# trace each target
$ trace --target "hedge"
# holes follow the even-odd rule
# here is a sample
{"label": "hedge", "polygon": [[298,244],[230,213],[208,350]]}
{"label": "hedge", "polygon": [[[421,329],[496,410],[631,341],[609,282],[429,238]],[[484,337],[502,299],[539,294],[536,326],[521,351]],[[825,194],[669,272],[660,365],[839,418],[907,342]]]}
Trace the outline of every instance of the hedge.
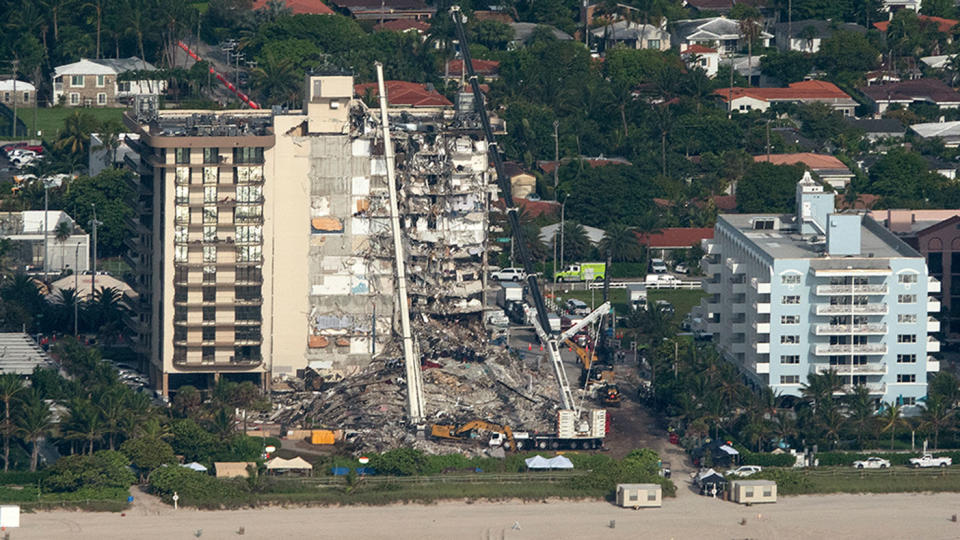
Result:
{"label": "hedge", "polygon": [[[867,453],[841,452],[823,452],[816,454],[820,466],[852,466],[853,461],[864,460],[870,457],[881,457],[890,461],[892,466],[904,466],[908,464],[910,458],[919,457],[922,452],[918,451],[916,452],[898,452],[894,453],[880,452]],[[932,454],[939,457],[949,457],[953,459],[954,464],[960,464],[960,451],[931,451]]]}
{"label": "hedge", "polygon": [[741,452],[741,463],[745,465],[756,465],[764,467],[791,467],[796,463],[796,457],[788,453],[781,454]]}

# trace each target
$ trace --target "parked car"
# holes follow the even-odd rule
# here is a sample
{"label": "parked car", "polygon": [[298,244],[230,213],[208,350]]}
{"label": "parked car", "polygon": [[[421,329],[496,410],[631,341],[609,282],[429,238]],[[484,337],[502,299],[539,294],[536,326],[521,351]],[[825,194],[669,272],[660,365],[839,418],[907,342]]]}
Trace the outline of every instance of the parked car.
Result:
{"label": "parked car", "polygon": [[663,259],[657,258],[653,258],[650,262],[651,271],[656,274],[668,273],[668,268],[665,263]]}
{"label": "parked car", "polygon": [[669,301],[663,300],[657,300],[656,305],[657,309],[669,316],[671,316],[675,313],[675,309],[673,305]]}
{"label": "parked car", "polygon": [[569,313],[577,315],[587,315],[590,313],[590,309],[588,305],[584,302],[580,300],[576,299],[568,299],[566,303],[566,308]]}
{"label": "parked car", "polygon": [[747,477],[762,471],[762,467],[754,465],[745,465],[739,467],[735,469],[728,470],[725,474],[725,476]]}
{"label": "parked car", "polygon": [[490,277],[500,281],[520,281],[526,279],[526,273],[522,268],[514,267],[510,267],[491,272]]}
{"label": "parked car", "polygon": [[683,274],[687,274],[689,270],[686,264],[684,263],[678,263],[674,268],[674,272],[676,273]]}
{"label": "parked car", "polygon": [[918,458],[911,458],[909,461],[909,466],[915,468],[942,467],[946,467],[952,465],[952,458],[948,457],[936,457],[931,454],[925,454]]}
{"label": "parked car", "polygon": [[882,469],[890,467],[890,463],[888,460],[877,457],[869,457],[868,459],[855,461],[853,464],[854,467],[860,469]]}

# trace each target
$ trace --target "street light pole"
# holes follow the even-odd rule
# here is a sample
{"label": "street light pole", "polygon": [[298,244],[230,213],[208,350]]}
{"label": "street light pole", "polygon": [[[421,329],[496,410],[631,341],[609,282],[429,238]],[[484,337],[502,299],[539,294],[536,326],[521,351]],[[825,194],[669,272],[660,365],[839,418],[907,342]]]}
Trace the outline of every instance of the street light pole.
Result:
{"label": "street light pole", "polygon": [[561,214],[560,237],[560,268],[562,272],[565,268],[564,260],[564,256],[565,212],[565,205],[567,201],[572,195],[568,194],[565,197],[561,205]]}
{"label": "street light pole", "polygon": [[91,294],[90,299],[93,300],[95,289],[95,284],[97,271],[96,267],[97,261],[97,226],[102,223],[97,220],[96,215],[96,208],[95,203],[91,203],[93,217],[91,221],[93,236],[93,246],[92,269]]}
{"label": "street light pole", "polygon": [[75,249],[74,272],[75,277],[74,298],[74,336],[78,337],[78,297],[77,295],[79,291],[79,253],[80,243],[78,239]]}
{"label": "street light pole", "polygon": [[559,158],[558,131],[559,121],[555,120],[553,123],[554,130],[555,148],[555,153],[554,182],[554,200],[557,201],[558,199],[558,170],[560,165]]}

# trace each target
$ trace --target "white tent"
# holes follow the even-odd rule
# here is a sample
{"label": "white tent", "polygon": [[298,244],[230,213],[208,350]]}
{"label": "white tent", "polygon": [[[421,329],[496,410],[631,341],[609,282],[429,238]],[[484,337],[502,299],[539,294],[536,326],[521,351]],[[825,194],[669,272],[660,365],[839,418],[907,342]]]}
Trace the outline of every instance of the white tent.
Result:
{"label": "white tent", "polygon": [[551,469],[573,469],[574,467],[571,461],[567,458],[563,456],[557,456],[548,460]]}
{"label": "white tent", "polygon": [[551,468],[549,460],[539,455],[525,459],[528,469],[547,469]]}
{"label": "white tent", "polygon": [[197,462],[186,463],[180,466],[199,472],[206,472],[207,468],[201,464]]}
{"label": "white tent", "polygon": [[737,450],[732,447],[728,445],[722,445],[721,444],[720,449],[725,452],[729,455],[733,456],[734,455],[738,455],[739,453]]}
{"label": "white tent", "polygon": [[285,459],[278,457],[276,457],[266,462],[266,466],[267,470],[312,470],[312,465],[301,457],[298,456],[291,459]]}

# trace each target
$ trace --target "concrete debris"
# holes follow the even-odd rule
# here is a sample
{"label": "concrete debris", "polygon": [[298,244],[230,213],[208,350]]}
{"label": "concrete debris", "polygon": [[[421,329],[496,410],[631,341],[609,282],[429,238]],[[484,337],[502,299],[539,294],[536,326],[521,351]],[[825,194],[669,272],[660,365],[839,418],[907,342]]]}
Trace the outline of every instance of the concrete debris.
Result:
{"label": "concrete debris", "polygon": [[[487,344],[481,324],[452,319],[435,319],[419,317],[413,319],[414,331],[419,341],[429,423],[457,424],[477,419],[508,425],[517,430],[550,431],[554,426],[556,405],[559,401],[555,383],[545,361],[537,372],[539,352],[509,351],[503,347]],[[338,378],[340,374],[322,370],[309,370],[305,378],[293,382],[294,392],[274,393],[274,399],[280,406],[262,418],[263,422],[280,424],[283,431],[320,426],[342,429],[355,434],[353,439],[356,451],[381,451],[401,447],[412,447],[434,453],[446,453],[462,449],[463,444],[417,438],[411,428],[405,424],[406,384],[400,349],[389,349],[355,375]],[[485,441],[478,441],[472,448],[476,453],[486,450]]]}

